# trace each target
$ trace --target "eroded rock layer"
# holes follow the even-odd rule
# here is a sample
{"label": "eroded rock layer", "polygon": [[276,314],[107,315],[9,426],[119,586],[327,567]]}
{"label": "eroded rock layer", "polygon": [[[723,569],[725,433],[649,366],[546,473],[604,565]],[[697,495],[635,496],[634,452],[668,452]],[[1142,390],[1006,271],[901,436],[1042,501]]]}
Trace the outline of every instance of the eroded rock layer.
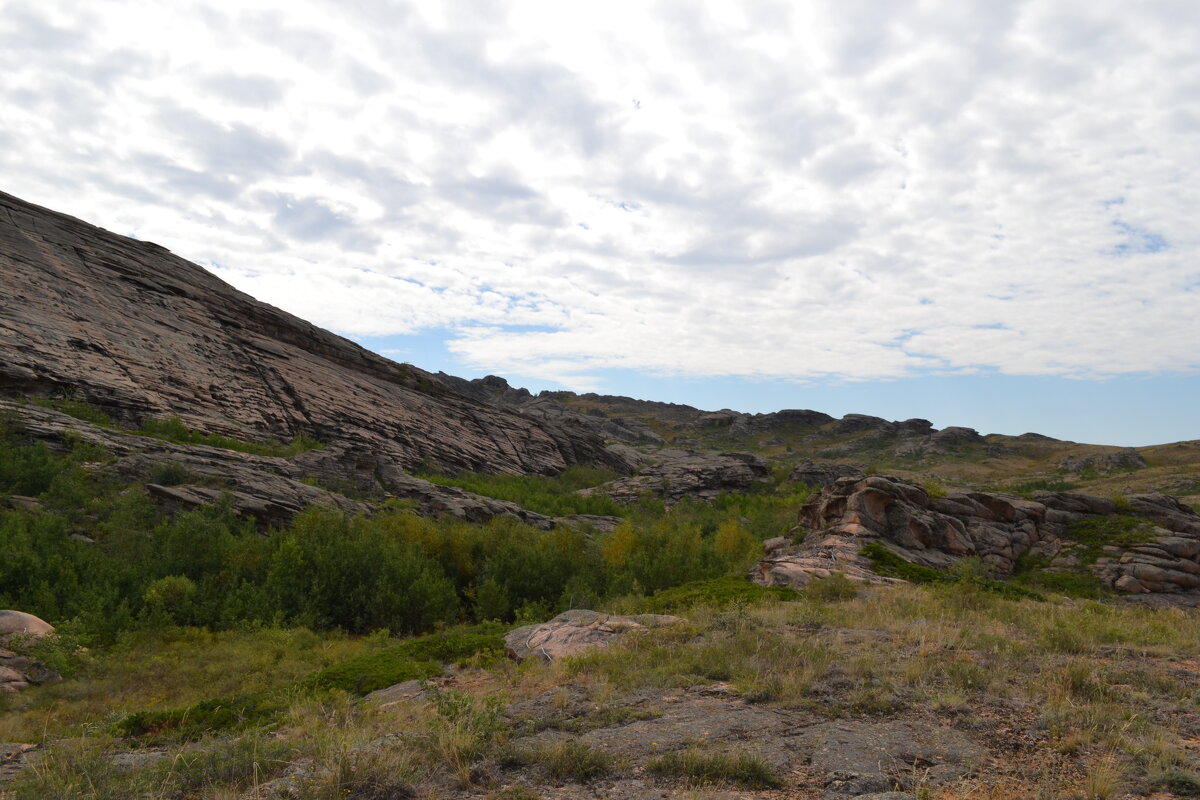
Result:
{"label": "eroded rock layer", "polygon": [[799,524],[787,539],[769,541],[767,557],[756,567],[754,578],[765,585],[805,586],[810,580],[839,572],[854,580],[877,581],[860,549],[868,542],[878,542],[913,564],[946,570],[965,557],[979,557],[995,575],[1012,575],[1020,557],[1030,553],[1054,567],[1091,570],[1105,585],[1124,592],[1177,594],[1200,592],[1200,515],[1176,500],[1165,495],[1133,495],[1120,501],[1080,494],[1040,492],[1031,499],[989,492],[952,492],[943,497],[932,497],[922,488],[889,476],[842,477],[827,485],[799,511]]}
{"label": "eroded rock layer", "polygon": [[599,436],[566,420],[536,419],[462,396],[427,372],[385,359],[331,333],[237,291],[203,269],[152,243],[129,239],[0,193],[0,390],[10,395],[68,393],[96,403],[122,421],[135,423],[147,417],[177,415],[190,427],[248,439],[289,438],[299,431],[342,446],[348,458],[383,459],[407,471],[422,464],[447,469],[552,474],[576,462],[600,463],[625,471],[624,460],[605,449]]}

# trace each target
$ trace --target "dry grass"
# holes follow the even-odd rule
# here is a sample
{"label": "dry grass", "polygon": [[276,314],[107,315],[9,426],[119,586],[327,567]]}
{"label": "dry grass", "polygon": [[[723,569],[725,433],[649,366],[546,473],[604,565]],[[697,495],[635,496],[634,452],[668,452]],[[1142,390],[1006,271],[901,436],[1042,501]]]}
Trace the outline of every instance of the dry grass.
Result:
{"label": "dry grass", "polygon": [[[512,703],[547,696],[547,714],[564,716],[581,695],[596,709],[618,708],[625,697],[638,693],[726,681],[750,701],[799,708],[826,716],[914,715],[962,721],[993,750],[979,775],[945,787],[926,787],[929,798],[1105,798],[1170,789],[1180,796],[1200,796],[1196,749],[1183,740],[1177,721],[1195,713],[1200,697],[1200,619],[1191,613],[1083,601],[1021,602],[979,592],[904,586],[872,589],[830,603],[807,599],[727,609],[692,608],[687,625],[649,631],[610,648],[554,664],[504,662],[457,674],[454,688],[429,701],[401,701],[381,709],[336,692],[321,699],[299,697],[270,740],[269,758],[258,733],[224,739],[229,770],[188,761],[174,772],[118,773],[105,766],[114,744],[102,737],[103,720],[124,704],[174,704],[215,690],[186,683],[214,676],[213,659],[246,683],[223,673],[212,680],[223,693],[299,674],[368,644],[336,639],[306,643],[303,634],[277,634],[285,655],[248,653],[252,635],[193,636],[123,656],[101,667],[94,682],[29,693],[26,707],[3,717],[0,738],[25,738],[35,723],[97,735],[57,751],[40,769],[44,796],[87,796],[92,783],[166,798],[199,775],[208,775],[204,797],[231,797],[278,773],[281,762],[309,766],[297,780],[306,797],[441,795],[480,790],[480,781],[504,748],[510,726],[500,715],[501,693]],[[631,768],[584,747],[526,750],[527,763],[539,780],[582,780]],[[252,674],[253,664],[284,665],[270,678]],[[539,796],[535,787],[517,787],[498,797]],[[82,700],[77,708],[63,710],[72,691]],[[192,663],[206,647],[205,665]]]}

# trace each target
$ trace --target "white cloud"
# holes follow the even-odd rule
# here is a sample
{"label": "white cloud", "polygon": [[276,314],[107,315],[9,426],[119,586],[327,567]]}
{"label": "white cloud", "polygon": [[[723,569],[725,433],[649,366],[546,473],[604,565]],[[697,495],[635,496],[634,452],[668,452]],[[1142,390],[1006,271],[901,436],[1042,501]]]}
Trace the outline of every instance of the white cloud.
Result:
{"label": "white cloud", "polygon": [[126,0],[85,7],[70,1],[0,2],[0,164],[6,191],[172,248],[260,298],[349,335],[382,335],[448,327],[459,331],[449,346],[469,365],[594,388],[603,368],[705,376],[859,379],[976,370],[1083,377],[1200,369],[1200,241],[1193,218],[1200,191],[1200,59],[1195,50],[1200,16],[1190,3],[1018,2],[659,4],[276,2],[165,4]]}

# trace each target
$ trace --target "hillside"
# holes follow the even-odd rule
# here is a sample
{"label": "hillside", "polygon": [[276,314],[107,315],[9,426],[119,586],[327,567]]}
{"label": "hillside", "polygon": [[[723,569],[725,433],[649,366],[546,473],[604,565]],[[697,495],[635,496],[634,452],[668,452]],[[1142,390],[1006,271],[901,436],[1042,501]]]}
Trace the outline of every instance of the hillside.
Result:
{"label": "hillside", "polygon": [[448,798],[502,800],[549,798],[871,798],[875,800],[1200,797],[1200,636],[1200,441],[1127,449],[849,414],[839,419],[809,409],[752,414],[573,392],[530,393],[496,376],[470,381],[392,362],[241,293],[166,251],[0,194],[0,798]]}

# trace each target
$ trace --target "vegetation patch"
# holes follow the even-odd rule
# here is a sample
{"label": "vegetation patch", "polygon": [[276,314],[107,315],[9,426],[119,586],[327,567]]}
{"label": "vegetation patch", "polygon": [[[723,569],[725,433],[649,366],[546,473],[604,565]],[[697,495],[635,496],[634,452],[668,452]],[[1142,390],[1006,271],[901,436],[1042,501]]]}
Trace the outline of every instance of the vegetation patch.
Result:
{"label": "vegetation patch", "polygon": [[548,746],[536,748],[515,748],[502,755],[501,762],[507,766],[541,766],[549,778],[556,781],[572,781],[580,783],[587,783],[611,774],[617,766],[617,760],[613,755],[578,740],[566,740]]}
{"label": "vegetation patch", "polygon": [[725,783],[752,789],[771,789],[783,787],[784,782],[761,758],[745,753],[728,754],[724,753],[709,753],[694,749],[690,749],[665,754],[648,762],[647,768],[651,773],[664,778],[680,779],[701,784]]}
{"label": "vegetation patch", "polygon": [[581,514],[615,516],[623,516],[629,511],[604,495],[585,497],[577,494],[577,490],[593,487],[618,477],[612,470],[582,465],[573,465],[557,476],[469,473],[460,473],[455,475],[423,474],[419,476],[439,485],[453,486],[478,494],[516,503],[527,509],[551,516],[567,516]]}
{"label": "vegetation patch", "polygon": [[722,609],[738,604],[752,604],[765,602],[794,600],[800,597],[800,593],[788,587],[765,587],[735,575],[705,580],[693,581],[659,592],[647,599],[647,606],[650,611],[657,613],[673,612],[698,606],[705,606]]}
{"label": "vegetation patch", "polygon": [[1091,517],[1071,523],[1067,527],[1065,538],[1080,545],[1074,552],[1084,563],[1092,563],[1103,554],[1103,547],[1108,546],[1126,547],[1154,542],[1155,538],[1152,525],[1142,519],[1122,514],[1114,514]]}
{"label": "vegetation patch", "polygon": [[1075,598],[1091,598],[1096,599],[1111,596],[1111,592],[1087,566],[1072,569],[1051,567],[1047,558],[1026,553],[1019,557],[1015,564],[1012,583],[1033,590],[1053,593]]}
{"label": "vegetation patch", "polygon": [[97,406],[84,400],[80,400],[73,397],[55,397],[47,398],[35,397],[28,400],[34,405],[55,410],[81,420],[103,427],[115,427],[115,422],[109,414]]}
{"label": "vegetation patch", "polygon": [[213,433],[207,433],[186,427],[178,416],[173,416],[163,419],[146,419],[134,433],[179,444],[202,445],[264,456],[289,457],[313,450],[322,449],[324,445],[303,432],[297,433],[290,443],[246,441]]}
{"label": "vegetation patch", "polygon": [[282,692],[263,692],[234,698],[205,700],[184,708],[159,711],[141,711],[128,714],[113,724],[113,733],[118,736],[143,739],[149,742],[197,740],[216,732],[226,732],[261,727],[273,723],[289,709],[293,698]]}
{"label": "vegetation patch", "polygon": [[442,674],[447,663],[462,663],[473,657],[500,657],[503,653],[503,636],[510,628],[497,622],[459,627],[444,632],[413,638],[381,650],[361,655],[322,670],[305,683],[309,688],[338,689],[356,694],[364,694],[408,680],[431,678]]}
{"label": "vegetation patch", "polygon": [[1011,599],[1023,599],[1044,600],[1045,598],[1037,592],[1013,584],[984,577],[981,570],[962,565],[967,562],[960,562],[960,568],[952,571],[939,570],[907,561],[878,542],[872,542],[863,546],[859,552],[871,560],[873,571],[882,576],[899,578],[917,584],[954,584],[959,588],[975,588]]}

